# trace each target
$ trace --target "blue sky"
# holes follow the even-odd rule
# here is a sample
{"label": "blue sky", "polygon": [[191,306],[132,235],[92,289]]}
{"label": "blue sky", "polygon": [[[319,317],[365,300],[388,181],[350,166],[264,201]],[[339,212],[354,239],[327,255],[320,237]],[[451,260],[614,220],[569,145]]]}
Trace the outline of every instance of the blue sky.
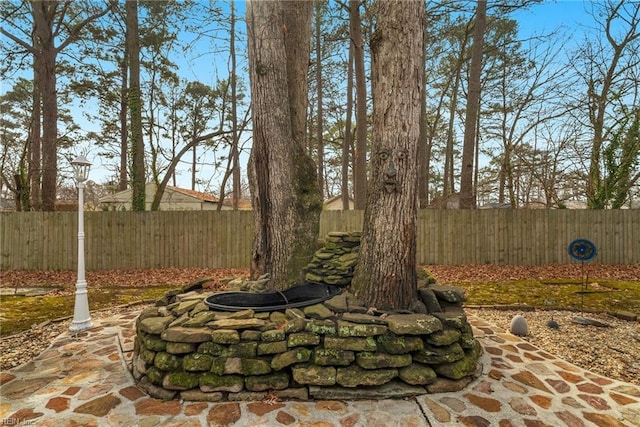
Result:
{"label": "blue sky", "polygon": [[[592,1],[574,0],[561,0],[559,1],[547,1],[530,7],[529,9],[512,14],[512,18],[518,21],[522,38],[526,38],[532,35],[546,34],[559,29],[561,33],[572,37],[571,43],[578,43],[584,39],[585,32],[589,27],[593,27],[593,18],[586,12],[592,8]],[[198,79],[207,84],[214,85],[216,77],[211,67],[203,67],[202,62],[210,61],[211,56],[206,56],[193,62],[180,58],[179,62],[183,68],[185,77],[189,79]],[[243,1],[236,1],[237,17],[244,19],[245,15],[245,6]],[[184,174],[183,178],[188,183],[189,174]],[[239,60],[246,63],[246,58],[239,58]],[[209,47],[202,43],[203,50]],[[243,23],[239,24],[244,27]]]}
{"label": "blue sky", "polygon": [[[580,0],[561,0],[559,1],[546,1],[541,4],[535,5],[524,11],[519,11],[511,15],[519,24],[520,32],[523,38],[536,34],[546,34],[561,28],[561,33],[571,35],[572,39],[571,43],[578,43],[584,39],[584,34],[588,27],[593,27],[593,19],[587,12],[592,8],[592,2]],[[173,59],[180,65],[180,73],[188,80],[197,80],[213,86],[217,77],[215,69],[211,65],[212,59],[211,48],[205,40],[199,44],[204,54],[196,59],[190,60],[182,56]],[[100,158],[92,159],[94,165],[91,178],[97,182],[103,182],[107,174],[107,170],[100,165]],[[178,185],[186,187],[190,186],[190,173],[182,170]],[[244,2],[236,1],[237,17],[244,20],[245,14]],[[243,50],[240,54],[238,60],[246,64]],[[221,72],[225,72],[226,68],[225,64],[221,64]],[[244,172],[245,165],[243,161],[242,168]],[[221,58],[224,62],[227,58]],[[190,158],[188,154],[185,159]],[[208,174],[204,171],[203,175]]]}

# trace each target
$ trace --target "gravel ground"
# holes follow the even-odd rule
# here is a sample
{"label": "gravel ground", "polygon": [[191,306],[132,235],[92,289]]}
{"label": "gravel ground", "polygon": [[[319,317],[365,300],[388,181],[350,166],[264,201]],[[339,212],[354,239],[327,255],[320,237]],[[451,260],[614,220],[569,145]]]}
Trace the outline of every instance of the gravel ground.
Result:
{"label": "gravel ground", "polygon": [[[0,338],[0,371],[4,371],[23,364],[36,357],[49,347],[59,336],[67,331],[71,324],[72,319],[66,319],[64,320],[47,322],[20,333]],[[93,320],[101,319],[128,312],[141,310],[146,305],[136,305],[134,306],[119,307],[91,312],[91,316]]]}
{"label": "gravel ground", "polygon": [[[521,313],[527,321],[529,334],[525,339],[535,345],[571,363],[604,376],[640,385],[640,323],[624,321],[607,315],[597,314],[586,314],[582,316],[606,323],[610,327],[601,327],[577,324],[571,321],[581,313],[565,311],[524,311],[466,308],[467,312],[475,315],[503,329],[508,331],[512,317]],[[71,319],[57,322],[50,322],[19,334],[0,339],[0,370],[4,371],[27,362],[41,353],[61,334],[68,330]],[[134,310],[139,311],[143,306],[139,305],[134,307],[118,308],[93,312],[92,319],[99,319]],[[560,324],[558,329],[549,328],[546,323],[552,318]]]}
{"label": "gravel ground", "polygon": [[[625,321],[605,314],[584,313],[565,311],[523,311],[467,308],[467,312],[475,315],[507,331],[514,316],[520,314],[526,319],[529,333],[524,339],[541,348],[575,365],[607,377],[640,385],[640,322]],[[606,323],[609,327],[577,324],[571,320],[577,317],[581,317]],[[559,324],[558,330],[551,328],[546,325],[552,318]]]}

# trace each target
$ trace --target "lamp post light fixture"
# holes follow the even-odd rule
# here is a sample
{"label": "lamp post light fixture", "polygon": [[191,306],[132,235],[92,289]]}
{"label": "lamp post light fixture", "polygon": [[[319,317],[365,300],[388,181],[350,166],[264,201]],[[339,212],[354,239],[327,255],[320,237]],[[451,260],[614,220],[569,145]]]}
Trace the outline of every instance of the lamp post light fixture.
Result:
{"label": "lamp post light fixture", "polygon": [[72,323],[69,329],[71,333],[77,333],[88,329],[93,326],[91,320],[89,309],[87,293],[87,284],[85,278],[84,227],[84,188],[88,175],[91,164],[86,157],[81,155],[71,162],[74,172],[74,178],[77,184],[78,192],[78,250],[77,277],[75,297],[74,315]]}

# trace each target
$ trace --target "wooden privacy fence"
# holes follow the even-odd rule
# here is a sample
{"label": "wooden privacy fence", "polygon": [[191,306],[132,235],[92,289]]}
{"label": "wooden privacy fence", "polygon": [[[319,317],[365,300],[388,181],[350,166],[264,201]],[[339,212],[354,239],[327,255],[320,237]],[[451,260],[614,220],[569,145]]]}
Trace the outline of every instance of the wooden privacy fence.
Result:
{"label": "wooden privacy fence", "polygon": [[[587,238],[598,246],[598,255],[593,262],[603,264],[640,264],[640,210],[434,210],[420,210],[418,217],[417,262],[421,264],[514,264],[535,265],[572,262],[567,253],[567,245],[576,238]],[[161,212],[85,212],[85,249],[87,270],[176,267],[211,268],[247,268],[250,262],[252,239],[253,217],[251,211],[165,211]],[[0,214],[0,269],[74,270],[77,262],[77,212],[19,212]],[[324,211],[321,216],[320,237],[331,231],[361,230],[363,211]]]}

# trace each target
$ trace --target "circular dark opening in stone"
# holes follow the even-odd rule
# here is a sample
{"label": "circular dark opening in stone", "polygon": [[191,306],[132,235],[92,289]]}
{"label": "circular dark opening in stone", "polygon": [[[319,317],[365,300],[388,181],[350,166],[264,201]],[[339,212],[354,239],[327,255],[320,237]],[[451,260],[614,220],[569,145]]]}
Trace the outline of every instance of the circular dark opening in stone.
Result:
{"label": "circular dark opening in stone", "polygon": [[205,299],[205,303],[210,310],[231,311],[239,311],[248,309],[252,309],[256,312],[275,311],[283,310],[289,308],[302,307],[312,305],[329,299],[342,292],[342,288],[335,286],[318,283],[306,282],[304,284],[295,286],[282,291],[269,292],[263,293],[241,292],[222,292],[210,296]]}

